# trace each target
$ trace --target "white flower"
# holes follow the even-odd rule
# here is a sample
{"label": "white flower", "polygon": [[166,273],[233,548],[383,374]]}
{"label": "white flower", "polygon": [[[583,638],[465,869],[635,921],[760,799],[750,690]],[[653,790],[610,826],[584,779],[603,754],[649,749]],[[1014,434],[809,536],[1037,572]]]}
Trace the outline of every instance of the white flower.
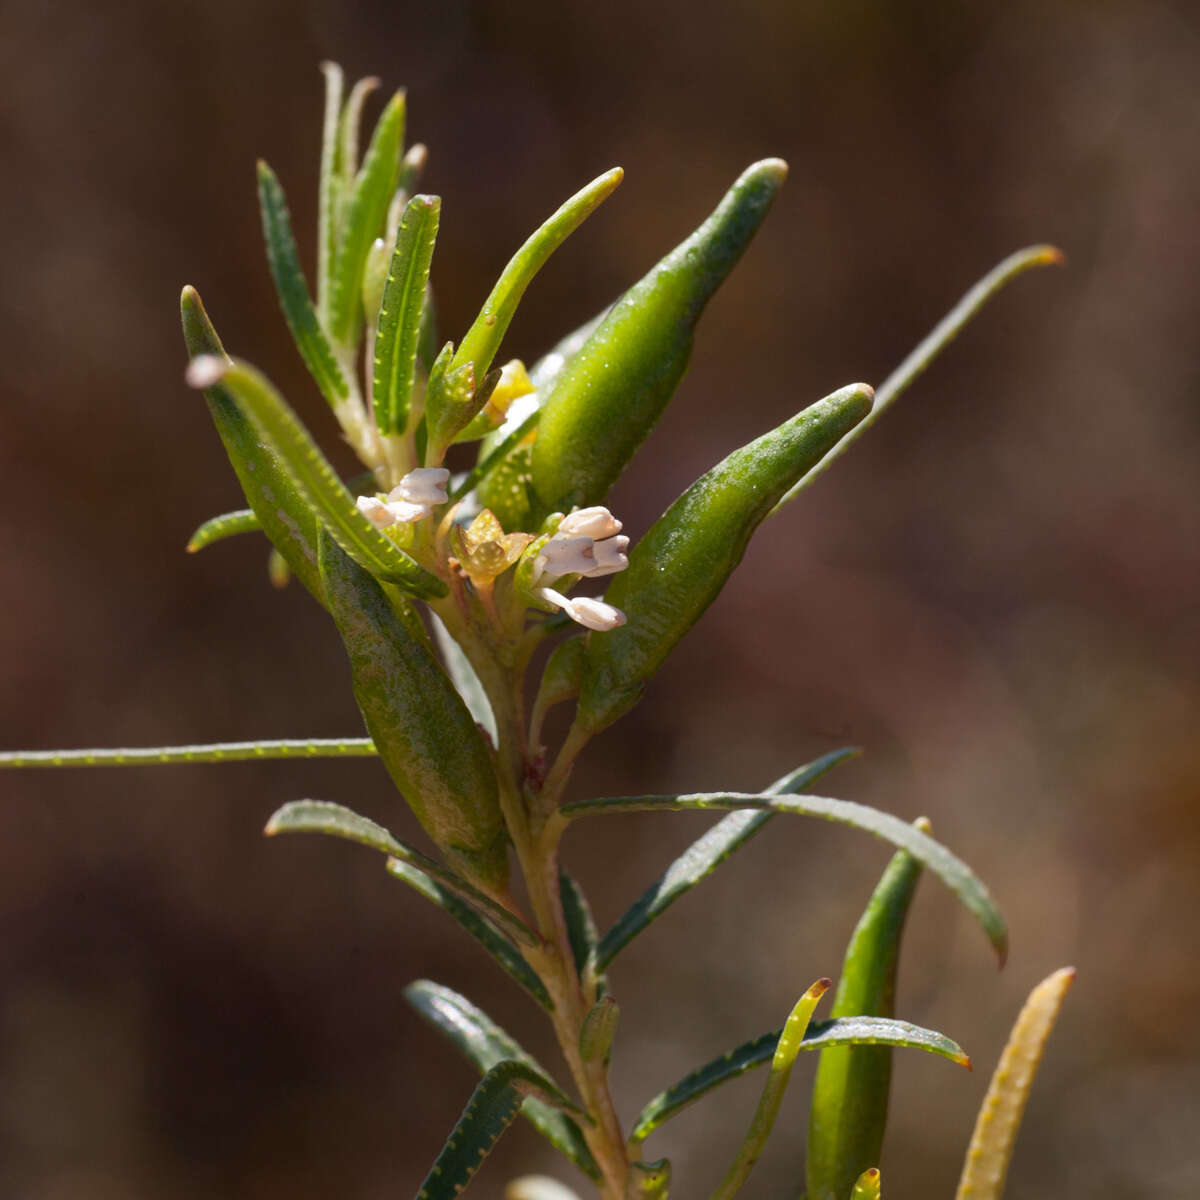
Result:
{"label": "white flower", "polygon": [[603,539],[607,539],[620,532],[622,525],[605,506],[593,506],[575,511],[563,518],[558,527],[556,536],[586,536],[598,541]]}
{"label": "white flower", "polygon": [[629,537],[621,535],[594,542],[593,549],[594,564],[590,569],[583,572],[588,578],[595,578],[615,573],[624,570],[628,565],[628,558],[625,552],[629,544]]}
{"label": "white flower", "polygon": [[385,502],[375,495],[356,498],[356,506],[377,528],[384,529],[398,523],[410,524],[429,516],[435,506],[447,503],[446,486],[449,479],[449,471],[443,468],[419,468],[405,475],[398,486],[390,491]]}
{"label": "white flower", "polygon": [[418,468],[406,474],[399,483],[388,495],[389,502],[404,501],[431,507],[447,503],[446,487],[450,474],[447,468]]}
{"label": "white flower", "polygon": [[557,534],[544,545],[535,562],[535,578],[545,578],[549,581],[570,574],[585,574],[595,567],[594,543],[591,537],[561,537]]}
{"label": "white flower", "polygon": [[548,587],[543,587],[536,590],[536,594],[542,599],[562,609],[574,621],[592,630],[606,632],[625,624],[626,618],[624,613],[603,601],[587,597],[570,598]]}

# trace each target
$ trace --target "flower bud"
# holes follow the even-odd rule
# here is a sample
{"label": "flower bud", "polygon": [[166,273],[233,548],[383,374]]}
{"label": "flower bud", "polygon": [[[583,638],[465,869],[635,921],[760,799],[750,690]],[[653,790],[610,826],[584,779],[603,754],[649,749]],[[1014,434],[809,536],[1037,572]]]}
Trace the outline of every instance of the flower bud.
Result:
{"label": "flower bud", "polygon": [[598,541],[603,539],[607,539],[620,532],[622,525],[605,506],[591,506],[571,513],[564,518],[558,528],[558,534],[566,536],[586,536]]}

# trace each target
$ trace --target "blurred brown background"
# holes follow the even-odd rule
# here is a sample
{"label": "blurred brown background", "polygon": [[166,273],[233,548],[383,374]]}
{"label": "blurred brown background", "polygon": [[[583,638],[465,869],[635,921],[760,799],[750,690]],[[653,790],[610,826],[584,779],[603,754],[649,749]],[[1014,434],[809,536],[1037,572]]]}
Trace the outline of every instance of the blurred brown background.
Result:
{"label": "blurred brown background", "polygon": [[[201,402],[183,387],[178,287],[196,283],[230,346],[270,370],[330,445],[332,427],[285,336],[260,247],[252,162],[265,154],[288,187],[303,248],[312,244],[321,58],[409,87],[411,135],[432,147],[426,186],[446,198],[434,274],[447,336],[460,336],[512,248],[563,197],[614,162],[627,168],[626,184],[551,263],[528,295],[506,347],[529,360],[613,297],[699,221],[746,162],[784,155],[793,174],[765,229],[710,310],[678,401],[613,498],[635,537],[676,493],[722,454],[839,384],[884,375],[975,278],[1014,247],[1048,239],[1066,248],[1069,268],[1026,276],[1000,297],[872,436],[759,538],[719,602],[672,659],[639,711],[608,733],[576,776],[576,794],[759,786],[812,755],[850,741],[868,751],[826,787],[933,825],[988,881],[1010,917],[1014,953],[999,977],[981,934],[935,882],[925,883],[911,923],[899,998],[902,1016],[947,1030],[976,1057],[974,1076],[916,1052],[901,1055],[884,1174],[889,1200],[950,1196],[985,1079],[1026,990],[1063,962],[1080,970],[1031,1105],[1010,1181],[1011,1197],[1184,1198],[1200,1193],[1198,1031],[1200,411],[1197,355],[1200,19],[1190,3],[882,2],[609,3],[45,2],[0,7],[0,423],[0,741],[5,747],[173,742],[358,732],[343,654],[327,621],[300,589],[274,594],[252,538],[184,556],[191,528],[240,499]],[[258,831],[278,803],[305,794],[346,802],[416,836],[376,763],[229,766],[4,776],[0,821],[0,1196],[38,1199],[384,1197],[412,1193],[474,1083],[471,1069],[404,1008],[402,985],[428,975],[479,999],[538,1054],[554,1057],[536,1013],[448,922],[391,882],[370,852],[316,839],[266,843]],[[625,1117],[693,1064],[775,1024],[812,978],[837,972],[843,943],[888,852],[877,842],[832,826],[795,820],[749,848],[628,950],[613,974],[624,1012],[614,1080]],[[568,854],[607,924],[708,821],[630,816],[594,822],[568,840]],[[749,1078],[668,1126],[647,1148],[673,1157],[680,1200],[704,1195],[734,1150],[760,1085]],[[798,1085],[748,1197],[791,1196],[801,1163],[806,1088]],[[524,1125],[503,1141],[472,1193],[493,1198],[519,1170],[561,1168]]]}

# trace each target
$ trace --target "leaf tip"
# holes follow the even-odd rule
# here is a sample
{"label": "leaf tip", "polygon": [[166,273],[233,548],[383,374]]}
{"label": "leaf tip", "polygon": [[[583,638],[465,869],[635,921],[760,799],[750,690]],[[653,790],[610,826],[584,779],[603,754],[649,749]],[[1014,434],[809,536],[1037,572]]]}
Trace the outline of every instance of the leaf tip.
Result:
{"label": "leaf tip", "polygon": [[806,997],[816,1000],[820,998],[832,985],[832,980],[827,977],[823,977],[812,984],[806,992]]}

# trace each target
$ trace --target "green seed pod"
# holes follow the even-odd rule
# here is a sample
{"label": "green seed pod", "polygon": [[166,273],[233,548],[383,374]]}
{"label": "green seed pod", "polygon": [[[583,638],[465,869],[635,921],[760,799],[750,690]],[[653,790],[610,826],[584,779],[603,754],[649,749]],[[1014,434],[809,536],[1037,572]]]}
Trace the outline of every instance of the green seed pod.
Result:
{"label": "green seed pod", "polygon": [[605,598],[627,615],[627,625],[609,632],[590,635],[577,723],[594,734],[613,722],[634,704],[648,680],[717,595],[742,556],[752,534],[784,493],[871,410],[872,388],[856,383],[818,401],[779,427],[733,452],[681,495],[633,548],[627,570],[616,576]]}
{"label": "green seed pod", "polygon": [[[393,590],[391,603],[380,584],[322,531],[319,548],[321,575],[330,609],[350,657],[354,693],[370,734],[390,775],[419,821],[454,869],[493,895],[505,891],[508,872],[505,829],[491,758],[472,716],[412,622],[416,619],[406,599]],[[408,610],[398,614],[394,603]]]}
{"label": "green seed pod", "polygon": [[699,317],[714,292],[735,265],[764,218],[787,173],[786,164],[777,158],[753,164],[741,175],[709,218],[618,301],[588,340],[556,378],[542,404],[539,432],[532,458],[534,483],[543,511],[600,504],[661,415],[686,370]]}
{"label": "green seed pod", "polygon": [[[830,1047],[821,1052],[813,1090],[806,1161],[807,1193],[810,1200],[837,1200],[860,1195],[858,1188],[880,1158],[887,1117],[892,1059],[892,1048],[881,1046]],[[893,856],[855,929],[847,949],[830,1017],[893,1016],[897,968],[903,927],[921,872],[921,864],[902,850]],[[930,823],[922,817],[913,824],[923,833],[930,833]],[[873,1178],[878,1194],[878,1171]]]}
{"label": "green seed pod", "polygon": [[607,1064],[619,1020],[620,1012],[619,1006],[611,994],[604,994],[591,1008],[584,1019],[579,1038],[579,1047],[581,1056],[585,1062],[600,1060]]}

